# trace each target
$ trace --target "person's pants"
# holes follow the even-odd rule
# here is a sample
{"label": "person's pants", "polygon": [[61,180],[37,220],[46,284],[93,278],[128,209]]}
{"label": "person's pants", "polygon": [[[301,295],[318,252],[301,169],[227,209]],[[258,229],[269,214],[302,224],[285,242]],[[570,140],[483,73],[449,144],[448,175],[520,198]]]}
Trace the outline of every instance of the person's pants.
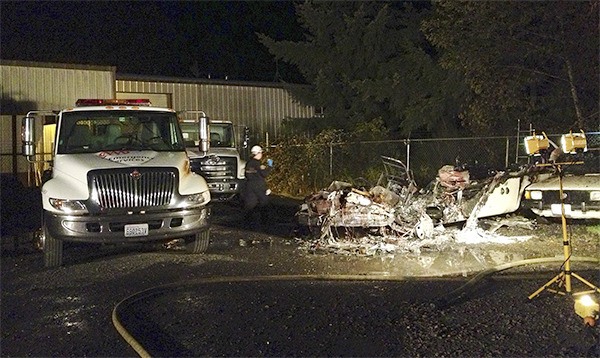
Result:
{"label": "person's pants", "polygon": [[266,187],[261,183],[254,183],[250,182],[246,184],[244,199],[244,220],[248,229],[257,229],[263,226],[267,223],[268,215],[266,208],[268,203],[268,197],[266,194]]}

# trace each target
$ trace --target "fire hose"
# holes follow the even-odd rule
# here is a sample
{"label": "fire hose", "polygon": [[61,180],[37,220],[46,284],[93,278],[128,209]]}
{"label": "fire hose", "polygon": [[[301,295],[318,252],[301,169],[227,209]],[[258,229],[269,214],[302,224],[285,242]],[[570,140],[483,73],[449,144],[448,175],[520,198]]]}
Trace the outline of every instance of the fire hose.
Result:
{"label": "fire hose", "polygon": [[[555,256],[557,257],[551,257],[528,259],[511,262],[499,265],[480,272],[463,285],[452,291],[445,296],[437,300],[436,307],[441,308],[445,308],[450,306],[464,297],[473,289],[476,284],[485,278],[502,271],[521,266],[548,263],[561,263],[565,261],[564,257]],[[600,259],[592,257],[571,257],[569,260],[579,262],[600,263]]]}

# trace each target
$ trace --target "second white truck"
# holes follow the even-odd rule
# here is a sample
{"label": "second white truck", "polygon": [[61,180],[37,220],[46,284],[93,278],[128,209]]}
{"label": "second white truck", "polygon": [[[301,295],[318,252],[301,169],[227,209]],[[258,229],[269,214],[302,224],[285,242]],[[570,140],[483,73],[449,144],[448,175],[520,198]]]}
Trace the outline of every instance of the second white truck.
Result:
{"label": "second white truck", "polygon": [[212,199],[216,201],[228,201],[240,194],[245,176],[245,167],[246,161],[241,158],[240,149],[247,146],[247,129],[244,130],[244,138],[239,140],[234,124],[230,121],[220,120],[209,120],[209,142],[208,151],[203,151],[199,145],[200,137],[198,122],[192,117],[199,117],[190,115],[195,113],[188,111],[181,115],[182,120],[181,125],[191,163],[192,170],[206,179],[210,190]]}

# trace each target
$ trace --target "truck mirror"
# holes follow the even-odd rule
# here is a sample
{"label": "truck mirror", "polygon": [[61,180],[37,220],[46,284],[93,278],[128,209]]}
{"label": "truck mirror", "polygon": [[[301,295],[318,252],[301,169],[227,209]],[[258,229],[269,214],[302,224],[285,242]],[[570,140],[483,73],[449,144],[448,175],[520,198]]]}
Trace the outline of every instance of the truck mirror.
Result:
{"label": "truck mirror", "polygon": [[35,155],[35,117],[26,116],[22,120],[21,132],[22,144],[22,155],[29,157]]}
{"label": "truck mirror", "polygon": [[210,142],[210,138],[209,119],[205,115],[200,117],[198,122],[199,128],[198,127],[199,139],[199,151],[205,153],[209,151]]}

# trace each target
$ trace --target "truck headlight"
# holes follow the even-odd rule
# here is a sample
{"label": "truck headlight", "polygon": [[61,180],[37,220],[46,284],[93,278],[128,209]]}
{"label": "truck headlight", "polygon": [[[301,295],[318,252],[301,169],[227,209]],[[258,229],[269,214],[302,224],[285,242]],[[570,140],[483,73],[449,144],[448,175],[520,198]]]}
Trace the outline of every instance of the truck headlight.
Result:
{"label": "truck headlight", "polygon": [[89,213],[85,205],[82,201],[78,200],[71,200],[51,198],[50,197],[49,201],[52,207],[56,209],[65,213],[72,214],[82,214]]}
{"label": "truck headlight", "polygon": [[536,190],[533,190],[529,191],[525,191],[525,197],[526,199],[535,200],[542,200],[542,191]]}
{"label": "truck headlight", "polygon": [[204,192],[198,193],[186,196],[186,203],[185,201],[186,206],[197,206],[205,204],[209,202],[210,200],[210,194],[209,190]]}
{"label": "truck headlight", "polygon": [[590,194],[590,201],[600,201],[600,191],[591,191]]}

